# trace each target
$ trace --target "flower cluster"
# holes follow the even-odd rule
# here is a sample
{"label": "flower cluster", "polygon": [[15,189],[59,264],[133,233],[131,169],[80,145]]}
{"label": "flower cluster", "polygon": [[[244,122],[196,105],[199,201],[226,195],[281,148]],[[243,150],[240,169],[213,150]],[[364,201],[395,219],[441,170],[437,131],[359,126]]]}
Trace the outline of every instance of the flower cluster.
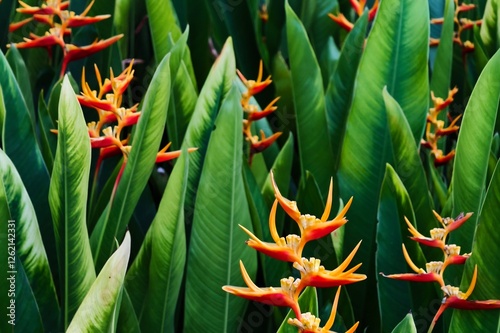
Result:
{"label": "flower cluster", "polygon": [[444,120],[438,120],[438,114],[449,106],[453,100],[455,94],[456,94],[458,90],[456,87],[449,91],[448,97],[444,100],[441,98],[435,97],[433,92],[431,90],[431,96],[434,106],[429,111],[427,118],[427,123],[425,137],[425,141],[423,138],[421,142],[423,147],[430,149],[431,153],[434,157],[434,164],[436,167],[448,163],[455,155],[455,151],[451,150],[448,154],[444,155],[443,151],[438,148],[438,141],[442,138],[453,133],[455,133],[459,130],[459,126],[456,125],[461,116],[461,114],[452,120],[450,118],[450,123],[446,128]]}
{"label": "flower cluster", "polygon": [[277,106],[273,105],[279,100],[279,97],[276,98],[267,105],[264,110],[260,110],[255,104],[251,104],[251,98],[270,85],[272,81],[270,76],[266,78],[266,80],[262,81],[263,71],[263,65],[261,60],[257,80],[247,80],[239,70],[236,72],[247,89],[247,91],[242,93],[241,104],[246,116],[243,122],[243,133],[246,139],[250,144],[250,148],[249,163],[251,163],[254,154],[262,152],[272,144],[282,133],[278,132],[266,138],[264,133],[261,129],[260,138],[256,135],[252,135],[251,130],[252,123],[267,116],[276,110]]}
{"label": "flower cluster", "polygon": [[[344,14],[340,13],[336,15],[330,13],[328,16],[342,28],[348,32],[352,30],[354,24],[347,19]],[[353,0],[349,0],[352,8],[359,17],[363,14],[366,4],[366,0],[359,0],[361,1]],[[371,9],[369,9],[368,18],[370,22],[374,19],[379,7],[379,0],[375,0],[375,1]]]}
{"label": "flower cluster", "polygon": [[17,48],[27,48],[42,47],[46,48],[50,56],[52,55],[52,46],[58,46],[62,49],[63,55],[60,73],[61,78],[64,74],[69,62],[87,57],[109,46],[119,40],[123,35],[118,35],[104,40],[96,41],[89,45],[83,46],[77,46],[65,41],[72,33],[72,28],[94,24],[110,17],[110,15],[100,15],[93,17],[86,16],[90,10],[94,2],[93,0],[84,11],[80,15],[76,15],[73,11],[69,11],[69,1],[53,0],[47,0],[39,7],[31,6],[19,0],[21,7],[16,10],[20,13],[33,16],[16,23],[12,23],[9,27],[9,31],[14,31],[34,20],[50,27],[43,37],[30,33],[29,38],[24,38],[24,42],[15,44]]}
{"label": "flower cluster", "polygon": [[[141,112],[137,110],[138,104],[128,108],[122,106],[123,95],[133,78],[134,70],[132,69],[133,61],[131,61],[129,66],[119,75],[115,77],[113,72],[110,68],[110,79],[106,78],[103,83],[98,67],[95,65],[95,72],[99,87],[99,91],[92,90],[89,85],[85,80],[85,70],[83,70],[82,77],[82,93],[77,98],[81,105],[95,109],[98,115],[98,122],[93,121],[88,123],[88,131],[92,148],[99,148],[100,152],[96,166],[95,176],[97,176],[102,162],[105,158],[122,154],[124,159],[122,167],[115,183],[115,188],[118,183],[123,170],[127,162],[128,156],[132,148],[129,144],[129,136],[124,136],[123,132],[124,128],[132,126],[138,122]],[[167,161],[180,156],[180,151],[166,152],[170,144],[168,144],[157,154],[156,161],[158,163]],[[191,147],[188,151],[194,151]]]}
{"label": "flower cluster", "polygon": [[[293,263],[293,267],[300,272],[300,278],[289,277],[281,279],[281,287],[275,287],[261,288],[255,285],[248,275],[242,262],[240,264],[243,278],[248,287],[223,286],[225,291],[247,299],[271,305],[290,307],[297,318],[291,319],[287,323],[297,327],[299,332],[308,333],[320,332],[327,333],[333,324],[335,317],[340,291],[340,286],[366,280],[366,275],[354,273],[362,264],[347,269],[359,247],[360,242],[339,267],[333,270],[328,270],[322,265],[320,260],[315,258],[302,258],[302,252],[306,243],[326,236],[347,222],[345,215],[351,204],[352,198],[334,219],[328,220],[330,213],[332,201],[332,182],[330,186],[326,206],[321,218],[299,212],[296,201],[291,201],[282,196],[275,183],[272,172],[271,177],[276,197],[269,218],[269,226],[273,242],[263,242],[247,229],[240,226],[250,237],[246,244],[266,255],[279,260]],[[298,297],[306,286],[325,288],[339,287],[334,301],[330,318],[324,326],[320,327],[320,319],[309,313],[302,313],[298,301]],[[300,236],[292,234],[285,237],[279,237],[276,227],[275,218],[278,203],[293,220],[297,222],[300,230]],[[359,324],[357,323],[346,332],[353,333]]]}
{"label": "flower cluster", "polygon": [[479,301],[475,301],[467,300],[474,288],[477,280],[477,266],[475,267],[472,279],[468,289],[465,293],[461,292],[457,286],[446,285],[443,278],[445,270],[449,265],[458,264],[464,264],[471,254],[460,254],[461,247],[454,244],[447,244],[446,239],[449,234],[458,228],[469,219],[473,213],[461,214],[454,219],[449,217],[443,218],[435,212],[434,213],[442,227],[430,230],[430,237],[427,237],[418,232],[416,229],[406,217],[405,218],[409,231],[412,235],[411,239],[423,245],[441,249],[443,253],[443,259],[440,261],[431,261],[426,264],[426,269],[420,268],[413,263],[404,245],[402,247],[404,256],[409,266],[416,273],[397,274],[385,275],[381,273],[384,276],[392,279],[417,282],[437,282],[440,286],[443,293],[443,300],[440,307],[434,317],[428,332],[432,331],[437,321],[441,315],[447,308],[464,309],[496,309],[500,308],[500,301],[495,300]]}
{"label": "flower cluster", "polygon": [[[478,20],[474,21],[467,18],[460,18],[459,15],[465,12],[467,12],[476,8],[475,4],[467,4],[463,3],[459,4],[458,0],[454,0],[455,5],[454,20],[456,31],[454,31],[453,42],[460,46],[464,55],[473,51],[474,51],[474,44],[469,40],[463,40],[463,32],[471,29],[476,25],[481,25],[483,20]],[[443,24],[444,18],[431,19],[431,24]],[[431,46],[435,46],[439,44],[439,39],[431,38],[430,43]]]}

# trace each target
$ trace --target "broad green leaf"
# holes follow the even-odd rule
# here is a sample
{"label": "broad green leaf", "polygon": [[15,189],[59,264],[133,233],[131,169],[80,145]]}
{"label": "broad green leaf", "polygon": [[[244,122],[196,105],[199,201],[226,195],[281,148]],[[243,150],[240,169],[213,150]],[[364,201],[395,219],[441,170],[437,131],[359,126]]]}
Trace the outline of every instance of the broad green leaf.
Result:
{"label": "broad green leaf", "polygon": [[464,253],[469,252],[471,248],[473,234],[480,211],[486,188],[486,180],[488,161],[500,97],[500,82],[497,77],[496,70],[500,64],[500,52],[497,52],[490,60],[480,76],[471,95],[464,113],[457,143],[453,169],[452,183],[453,207],[452,216],[456,217],[460,212],[473,212],[474,214],[467,223],[451,234],[450,241],[461,246]]}
{"label": "broad green leaf", "polygon": [[392,331],[392,333],[417,333],[417,331],[411,312],[404,317],[404,318]]}
{"label": "broad green leaf", "polygon": [[331,75],[325,95],[329,137],[335,161],[336,167],[339,162],[341,148],[346,128],[346,122],[352,99],[356,75],[358,66],[364,47],[366,31],[368,23],[368,15],[366,12],[356,23],[353,29],[348,35],[344,43],[335,72]]}
{"label": "broad green leaf", "polygon": [[[309,312],[313,315],[318,316],[318,305],[316,288],[312,287],[307,287],[302,293],[299,297],[298,302],[302,313]],[[287,314],[277,332],[278,333],[297,333],[297,327],[291,325],[287,323],[289,318],[297,318],[291,309]]]}
{"label": "broad green leaf", "polygon": [[[498,264],[498,253],[500,245],[500,236],[498,232],[498,202],[500,202],[500,163],[497,163],[480,215],[478,219],[478,223],[474,238],[471,257],[467,260],[462,281],[460,290],[467,290],[470,283],[475,266],[477,265],[478,273],[478,278],[477,283],[470,298],[472,300],[479,300],[500,299],[500,286],[498,282],[498,277],[500,273],[500,268]],[[454,310],[450,327],[450,332],[454,331],[461,332],[471,331],[492,332],[498,332],[500,325],[499,321],[500,317],[500,310],[478,311],[464,311]],[[466,224],[472,222],[467,220]]]}
{"label": "broad green leaf", "polygon": [[125,275],[129,259],[131,242],[129,233],[127,232],[121,245],[106,262],[84,299],[66,332],[116,332],[116,322],[120,306],[120,302]]}
{"label": "broad green leaf", "polygon": [[120,50],[121,55],[126,55],[129,48],[130,38],[132,36],[133,30],[131,29],[132,23],[131,25],[132,17],[131,10],[132,0],[116,0],[115,3],[114,16],[109,20],[112,20],[116,33],[125,35],[117,42]]}
{"label": "broad green leaf", "polygon": [[117,332],[126,333],[141,333],[139,321],[137,317],[131,300],[128,294],[127,289],[123,289],[122,300],[120,307],[120,311],[117,324]]}
{"label": "broad green leaf", "polygon": [[168,45],[166,42],[168,34],[171,33],[175,42],[181,35],[181,31],[177,24],[177,17],[173,6],[170,0],[160,2],[152,0],[147,0],[145,1],[147,9],[148,19],[151,32],[153,46],[156,62],[159,63],[164,58],[168,51]]}
{"label": "broad green leaf", "polygon": [[480,31],[480,35],[482,40],[482,44],[486,53],[488,57],[492,57],[500,46],[500,35],[499,31],[500,25],[499,26],[500,11],[499,0],[489,0],[486,2],[486,6]]}
{"label": "broad green leaf", "polygon": [[35,126],[35,114],[33,101],[33,97],[29,75],[25,63],[21,54],[17,48],[12,44],[9,49],[6,55],[6,58],[12,70],[20,89],[22,93],[30,114],[30,118],[33,122],[32,126]]}
{"label": "broad green leaf", "polygon": [[[44,329],[39,307],[37,303],[32,289],[26,275],[23,265],[17,257],[16,260],[16,268],[17,272],[15,282],[16,285],[15,290],[15,321],[14,319],[15,326],[11,326],[13,332],[42,332]],[[3,320],[12,320],[11,316],[6,316]],[[9,310],[9,315],[11,314],[10,309]]]}
{"label": "broad green leaf", "polygon": [[0,56],[0,84],[4,101],[0,104],[0,108],[5,107],[3,113],[2,144],[5,152],[13,162],[24,184],[34,206],[39,223],[40,229],[51,267],[52,272],[57,272],[57,261],[52,220],[48,206],[48,197],[50,178],[37,142],[35,131],[31,125],[33,123],[20,89],[2,52]]}
{"label": "broad green leaf", "polygon": [[301,176],[305,177],[306,170],[312,173],[322,191],[326,190],[333,172],[333,157],[330,147],[326,119],[326,107],[323,92],[323,83],[320,71],[313,49],[309,43],[305,29],[291,7],[287,3],[286,8],[286,25],[290,58],[290,65],[292,76],[292,83],[296,114],[298,148],[301,167]]}
{"label": "broad green leaf", "polygon": [[400,178],[406,188],[411,199],[412,205],[415,213],[416,221],[412,221],[417,227],[425,233],[433,228],[438,227],[438,223],[433,215],[425,173],[420,157],[417,146],[412,136],[410,127],[404,115],[403,111],[395,99],[384,88],[383,92],[383,96],[387,114],[388,125],[390,133],[392,144],[394,160],[394,167]]}
{"label": "broad green leaf", "polygon": [[196,104],[197,99],[197,95],[184,62],[180,62],[178,71],[173,81],[171,98],[168,112],[166,125],[169,133],[169,138],[172,143],[172,149],[176,150],[180,148],[190,120]]}
{"label": "broad green leaf", "polygon": [[[379,194],[386,162],[390,160],[389,142],[385,106],[381,91],[385,85],[389,93],[397,100],[404,112],[412,131],[415,142],[419,142],[424,130],[428,108],[428,75],[427,71],[429,18],[428,2],[424,0],[385,0],[381,3],[358,68],[358,73],[351,108],[348,117],[337,176],[343,201],[354,195],[353,204],[347,216],[351,220],[356,222],[346,224],[345,249],[352,249],[359,240],[363,238],[363,243],[357,255],[362,264],[361,273],[373,271],[375,226]],[[350,286],[350,294],[356,314],[356,318],[363,322],[363,315],[370,316],[366,305],[376,303],[375,295],[368,295],[369,283],[361,283]],[[366,296],[370,299],[365,304]]]}
{"label": "broad green leaf", "polygon": [[58,141],[49,193],[49,203],[53,218],[56,243],[58,254],[60,281],[61,285],[60,290],[63,296],[62,307],[63,324],[66,328],[95,279],[95,274],[86,223],[86,211],[91,154],[90,142],[88,138],[88,131],[82,111],[71,86],[67,75],[62,84],[59,106],[58,135]]}
{"label": "broad green leaf", "polygon": [[200,93],[192,116],[188,126],[182,146],[184,148],[196,147],[198,150],[189,156],[189,179],[185,202],[185,216],[188,224],[192,223],[196,194],[197,196],[198,185],[210,135],[214,128],[214,122],[222,102],[226,97],[231,87],[236,73],[234,54],[232,48],[232,42],[229,38],[214,65]]}
{"label": "broad green leaf", "polygon": [[156,216],[148,232],[151,233],[151,256],[149,268],[149,285],[144,286],[145,298],[140,318],[141,327],[144,332],[158,331],[163,332],[176,332],[180,328],[176,328],[175,311],[183,276],[186,257],[186,247],[183,204],[186,191],[188,170],[188,152],[184,149],[175,166],[164,193]]}
{"label": "broad green leaf", "polygon": [[[453,45],[454,23],[454,14],[455,10],[454,5],[454,1],[450,0],[446,0],[444,11],[444,21],[439,39],[439,46],[437,47],[436,58],[435,58],[432,70],[432,77],[430,83],[430,90],[433,91],[435,96],[446,99],[450,86],[451,73],[453,60]],[[443,116],[442,120],[444,120],[446,116],[446,112],[444,109],[439,116]]]}
{"label": "broad green leaf", "polygon": [[101,267],[114,250],[114,238],[121,238],[132,215],[136,205],[153,169],[160,142],[164,128],[169,99],[170,85],[169,54],[161,62],[157,68],[145,96],[141,116],[135,130],[131,144],[132,148],[128,156],[128,160],[118,185],[105,214],[101,216],[91,236],[91,244],[93,251],[95,264],[97,269]]}
{"label": "broad green leaf", "polygon": [[269,0],[267,3],[268,16],[269,16],[265,32],[266,36],[266,43],[268,47],[270,58],[272,59],[276,54],[279,51],[282,40],[283,27],[284,27],[286,18],[284,9],[285,5],[285,0]]}
{"label": "broad green leaf", "polygon": [[398,274],[408,272],[408,266],[404,258],[401,244],[404,244],[413,262],[420,267],[425,267],[426,261],[417,243],[410,239],[408,229],[404,219],[406,216],[412,224],[415,218],[410,197],[403,183],[391,165],[387,164],[384,180],[382,185],[378,210],[376,269],[380,311],[383,332],[388,332],[397,325],[402,317],[412,309],[418,309],[428,306],[429,302],[437,296],[433,294],[435,288],[430,284],[410,283],[387,278],[378,274]]}
{"label": "broad green leaf", "polygon": [[[5,153],[0,149],[0,176],[1,192],[6,204],[5,209],[2,214],[5,228],[5,242],[1,242],[6,245],[5,254],[14,255],[18,258],[23,267],[22,271],[18,270],[16,277],[20,284],[24,278],[34,298],[34,303],[40,313],[45,330],[57,330],[58,326],[59,307],[57,299],[55,287],[40,232],[35,212],[28,194],[16,169]],[[8,259],[4,260],[6,271],[16,272],[16,267],[10,265],[15,263]],[[17,322],[29,319],[16,315]],[[11,245],[12,240],[12,248],[7,248],[7,245]],[[8,280],[4,278],[2,284]]]}
{"label": "broad green leaf", "polygon": [[[242,137],[241,133],[242,119],[242,110],[240,104],[240,95],[236,86],[233,87],[223,102],[208,146],[197,195],[188,257],[186,283],[184,323],[184,331],[189,332],[201,331],[220,332],[235,332],[239,324],[238,320],[245,312],[247,301],[223,291],[221,287],[225,285],[243,286],[244,282],[239,267],[239,260],[243,262],[251,278],[255,278],[257,263],[256,252],[244,243],[249,237],[238,227],[238,223],[251,231],[252,227],[242,176]],[[211,320],[200,320],[200,313]]]}

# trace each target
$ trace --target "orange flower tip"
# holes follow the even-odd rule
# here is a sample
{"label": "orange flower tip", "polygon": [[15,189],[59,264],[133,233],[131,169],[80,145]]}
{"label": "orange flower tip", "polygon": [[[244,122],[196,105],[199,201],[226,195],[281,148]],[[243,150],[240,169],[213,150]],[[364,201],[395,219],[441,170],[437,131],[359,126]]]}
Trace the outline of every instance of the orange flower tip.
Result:
{"label": "orange flower tip", "polygon": [[439,248],[443,248],[444,246],[444,244],[442,240],[429,238],[427,237],[410,237],[410,239],[419,243],[430,247]]}
{"label": "orange flower tip", "polygon": [[354,333],[359,325],[359,321],[357,322],[347,331],[344,333]]}
{"label": "orange flower tip", "polygon": [[354,24],[347,20],[345,16],[341,13],[340,12],[338,16],[336,16],[333,14],[329,13],[328,16],[343,29],[349,32],[353,29],[354,25]]}
{"label": "orange flower tip", "polygon": [[274,190],[275,196],[281,206],[290,217],[296,221],[299,221],[299,219],[301,215],[300,211],[298,209],[296,201],[292,201],[284,197],[283,197],[278,188],[274,178],[274,174],[272,169],[270,173],[271,181]]}
{"label": "orange flower tip", "polygon": [[111,17],[111,15],[110,14],[107,14],[103,15],[98,15],[93,17],[75,16],[72,17],[68,19],[67,26],[68,28],[79,27],[96,23],[102,21]]}
{"label": "orange flower tip", "polygon": [[19,29],[25,25],[33,20],[34,19],[30,17],[18,22],[10,24],[9,27],[9,32],[13,32]]}
{"label": "orange flower tip", "polygon": [[246,84],[247,80],[241,72],[237,69],[236,70],[237,74],[243,83]]}
{"label": "orange flower tip", "polygon": [[433,272],[429,273],[423,273],[419,274],[413,273],[393,274],[385,275],[384,273],[380,273],[383,277],[401,281],[420,282],[440,282],[441,280],[440,275]]}
{"label": "orange flower tip", "polygon": [[434,166],[437,167],[447,164],[448,162],[452,160],[455,155],[455,151],[454,150],[444,156],[439,156],[435,157],[434,162]]}
{"label": "orange flower tip", "polygon": [[52,132],[54,134],[58,134],[58,130],[56,129],[51,129],[50,132]]}
{"label": "orange flower tip", "polygon": [[454,219],[443,219],[444,223],[445,223],[447,232],[450,232],[457,229],[465,223],[473,214],[472,212],[468,212],[467,214],[462,213]]}

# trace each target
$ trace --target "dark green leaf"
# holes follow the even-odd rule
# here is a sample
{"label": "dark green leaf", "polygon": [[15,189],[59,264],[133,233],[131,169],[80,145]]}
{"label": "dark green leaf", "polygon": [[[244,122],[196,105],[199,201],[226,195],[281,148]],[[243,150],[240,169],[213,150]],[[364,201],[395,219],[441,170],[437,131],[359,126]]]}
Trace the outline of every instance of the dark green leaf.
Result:
{"label": "dark green leaf", "polygon": [[333,172],[333,156],[331,152],[326,121],[326,107],[323,92],[323,84],[319,67],[305,30],[292,8],[286,4],[288,46],[290,55],[290,64],[292,75],[292,83],[296,114],[298,148],[301,165],[301,176],[305,177],[306,170],[312,173],[322,191],[326,191]]}
{"label": "dark green leaf", "polygon": [[497,78],[496,69],[500,64],[500,52],[497,52],[490,60],[480,76],[467,105],[463,118],[458,138],[453,169],[452,185],[453,197],[453,218],[462,212],[471,212],[475,213],[466,224],[451,234],[450,241],[461,246],[463,252],[469,252],[471,248],[472,238],[486,188],[485,184],[490,150],[500,97],[500,82]]}
{"label": "dark green leaf", "polygon": [[175,42],[181,35],[181,31],[177,24],[176,13],[170,0],[168,0],[161,2],[150,0],[146,0],[147,11],[148,15],[148,20],[151,32],[156,62],[159,63],[164,58],[168,51],[168,44],[166,43],[168,34],[171,34]]}
{"label": "dark green leaf", "polygon": [[[220,288],[224,285],[240,286],[244,284],[239,268],[239,259],[243,262],[251,278],[255,277],[257,265],[255,252],[244,243],[249,237],[238,227],[238,223],[252,231],[251,221],[242,176],[242,136],[241,132],[242,120],[242,110],[240,104],[240,95],[236,86],[234,86],[223,102],[215,124],[216,128],[210,138],[197,196],[188,258],[186,282],[184,328],[186,332],[204,331],[217,332],[235,332],[239,324],[238,320],[243,316],[248,301],[226,293]],[[211,320],[199,320],[200,313]],[[207,299],[211,305],[207,307]]]}
{"label": "dark green leaf", "polygon": [[[470,283],[475,266],[477,265],[478,273],[478,280],[470,299],[475,300],[500,299],[500,286],[498,282],[500,268],[498,264],[498,252],[500,244],[500,236],[498,232],[498,202],[500,202],[500,163],[497,163],[478,221],[478,224],[474,238],[471,257],[467,260],[460,290],[466,291]],[[450,330],[465,332],[467,331],[498,332],[500,314],[499,310],[479,311],[460,311],[458,310],[453,313]],[[472,222],[467,220],[466,224]]]}

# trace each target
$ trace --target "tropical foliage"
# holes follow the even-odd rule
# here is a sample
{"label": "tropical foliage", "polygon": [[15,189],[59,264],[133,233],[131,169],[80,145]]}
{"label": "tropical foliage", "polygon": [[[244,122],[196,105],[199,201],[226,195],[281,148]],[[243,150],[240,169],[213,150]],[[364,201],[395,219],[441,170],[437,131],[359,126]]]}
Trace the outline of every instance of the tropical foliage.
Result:
{"label": "tropical foliage", "polygon": [[0,0],[0,261],[6,264],[0,280],[1,332],[428,332],[496,332],[500,330],[500,270],[496,254],[500,252],[500,235],[496,223],[500,214],[500,138],[499,19],[500,0],[268,0],[168,0],[164,1]]}

